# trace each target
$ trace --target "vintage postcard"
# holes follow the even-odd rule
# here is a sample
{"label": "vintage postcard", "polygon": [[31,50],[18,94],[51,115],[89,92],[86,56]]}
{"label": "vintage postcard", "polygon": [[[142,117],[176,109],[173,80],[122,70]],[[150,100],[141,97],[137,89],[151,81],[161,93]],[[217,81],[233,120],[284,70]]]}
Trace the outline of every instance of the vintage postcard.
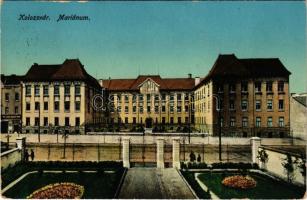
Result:
{"label": "vintage postcard", "polygon": [[1,1],[1,194],[2,198],[19,199],[239,199],[303,199],[306,189],[307,91],[306,34],[306,6],[304,1],[106,1]]}

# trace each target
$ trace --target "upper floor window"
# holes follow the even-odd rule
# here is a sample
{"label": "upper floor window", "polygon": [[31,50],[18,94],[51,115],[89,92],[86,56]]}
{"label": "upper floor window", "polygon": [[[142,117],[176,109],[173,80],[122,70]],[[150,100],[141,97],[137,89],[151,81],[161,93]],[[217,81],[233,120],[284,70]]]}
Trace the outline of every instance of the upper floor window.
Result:
{"label": "upper floor window", "polygon": [[125,102],[126,103],[130,102],[129,101],[129,96],[127,94],[124,96]]}
{"label": "upper floor window", "polygon": [[19,107],[17,106],[15,106],[15,114],[18,114],[19,112]]}
{"label": "upper floor window", "polygon": [[242,100],[242,102],[241,107],[243,111],[247,110],[247,100],[243,99],[245,100]]}
{"label": "upper floor window", "polygon": [[5,93],[5,101],[9,101],[9,93]]}
{"label": "upper floor window", "polygon": [[156,102],[159,101],[159,95],[155,95],[154,98]]}
{"label": "upper floor window", "polygon": [[273,125],[273,121],[272,117],[268,117],[267,121],[267,125],[268,127],[272,127]]}
{"label": "upper floor window", "polygon": [[255,105],[256,103],[255,108],[256,106],[256,111],[261,111],[261,100],[256,100]]}
{"label": "upper floor window", "polygon": [[75,95],[80,95],[81,91],[80,93],[80,85],[76,84],[78,85],[75,85]]}
{"label": "upper floor window", "polygon": [[136,102],[137,98],[137,95],[135,94],[133,94],[132,99],[133,102]]}
{"label": "upper floor window", "polygon": [[40,94],[40,86],[38,85],[36,85],[34,86],[35,96],[39,96]]}
{"label": "upper floor window", "polygon": [[27,85],[25,86],[26,88],[26,96],[31,96],[31,85]]}
{"label": "upper floor window", "polygon": [[243,117],[242,120],[242,127],[247,127],[248,125],[248,118],[247,117]]}
{"label": "upper floor window", "polygon": [[233,127],[235,126],[235,117],[231,117],[230,120],[230,126]]}
{"label": "upper floor window", "polygon": [[284,127],[284,117],[279,117],[279,127]]}
{"label": "upper floor window", "polygon": [[26,102],[26,111],[30,111],[31,107],[31,106],[30,102]]}
{"label": "upper floor window", "polygon": [[64,95],[70,95],[70,85],[64,85]]}
{"label": "upper floor window", "polygon": [[278,92],[283,92],[284,90],[284,82],[283,81],[279,81],[278,84]]}
{"label": "upper floor window", "polygon": [[174,94],[170,94],[170,101],[174,101]]}
{"label": "upper floor window", "polygon": [[35,102],[35,108],[36,112],[38,110],[40,110],[40,106],[39,102]]}
{"label": "upper floor window", "polygon": [[247,92],[248,90],[248,86],[247,82],[242,82],[241,85],[241,92]]}
{"label": "upper floor window", "polygon": [[273,111],[273,101],[274,100],[271,99],[267,100],[267,110],[271,111],[272,109]]}
{"label": "upper floor window", "polygon": [[235,85],[235,83],[234,85],[233,83],[229,85],[229,91],[233,93],[234,91],[235,93],[235,88],[236,90]]}
{"label": "upper floor window", "polygon": [[64,109],[67,113],[67,110],[69,113],[70,109],[70,101],[65,101],[64,104]]}
{"label": "upper floor window", "polygon": [[256,117],[256,127],[261,127],[261,117]]}
{"label": "upper floor window", "polygon": [[5,107],[5,114],[8,114],[9,112],[9,107]]}
{"label": "upper floor window", "polygon": [[222,84],[218,85],[218,93],[223,93],[224,89]]}
{"label": "upper floor window", "polygon": [[59,101],[55,101],[54,104],[54,111],[59,111]]}
{"label": "upper floor window", "polygon": [[147,94],[147,98],[146,96],[147,99],[147,102],[151,101],[151,94]]}
{"label": "upper floor window", "polygon": [[59,85],[54,85],[54,95],[60,95],[59,89]]}
{"label": "upper floor window", "polygon": [[177,101],[181,101],[181,94],[177,94]]}
{"label": "upper floor window", "polygon": [[128,113],[129,111],[129,110],[128,106],[125,106],[125,113]]}
{"label": "upper floor window", "polygon": [[230,110],[234,110],[235,109],[235,105],[234,100],[230,99],[232,100],[229,100],[229,108]]}
{"label": "upper floor window", "polygon": [[139,96],[139,101],[143,101],[143,95],[141,93]]}
{"label": "upper floor window", "polygon": [[284,100],[283,99],[279,99],[279,106],[278,104],[279,110],[284,110]]}
{"label": "upper floor window", "polygon": [[80,101],[75,101],[75,111],[80,111]]}
{"label": "upper floor window", "polygon": [[162,100],[165,101],[166,99],[166,94],[164,92],[162,95]]}
{"label": "upper floor window", "polygon": [[261,92],[261,82],[255,82],[255,92]]}
{"label": "upper floor window", "polygon": [[48,96],[49,94],[49,86],[48,85],[44,85],[43,88],[43,94],[44,96]]}
{"label": "upper floor window", "polygon": [[137,112],[136,111],[136,108],[138,107],[134,106],[133,107],[133,113]]}
{"label": "upper floor window", "polygon": [[185,93],[185,99],[186,101],[189,100],[189,94],[187,93]]}
{"label": "upper floor window", "polygon": [[15,101],[19,101],[20,100],[20,96],[18,92],[16,92],[15,95]]}
{"label": "upper floor window", "polygon": [[266,91],[268,92],[272,92],[272,82],[267,82],[266,85]]}
{"label": "upper floor window", "polygon": [[44,102],[43,106],[44,104],[44,110],[48,110],[48,102]]}

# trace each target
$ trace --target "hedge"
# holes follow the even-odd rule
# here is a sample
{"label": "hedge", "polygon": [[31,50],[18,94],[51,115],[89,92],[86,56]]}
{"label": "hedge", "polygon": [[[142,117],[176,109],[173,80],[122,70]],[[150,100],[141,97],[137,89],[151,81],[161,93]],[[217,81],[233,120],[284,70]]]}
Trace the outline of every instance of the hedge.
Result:
{"label": "hedge", "polygon": [[181,162],[181,169],[243,169],[259,169],[258,165],[255,163],[242,163],[244,162],[234,163],[230,162],[226,163],[218,162],[220,163],[212,163],[211,165],[207,165],[207,164],[203,162],[199,163],[195,162],[189,162],[187,163]]}

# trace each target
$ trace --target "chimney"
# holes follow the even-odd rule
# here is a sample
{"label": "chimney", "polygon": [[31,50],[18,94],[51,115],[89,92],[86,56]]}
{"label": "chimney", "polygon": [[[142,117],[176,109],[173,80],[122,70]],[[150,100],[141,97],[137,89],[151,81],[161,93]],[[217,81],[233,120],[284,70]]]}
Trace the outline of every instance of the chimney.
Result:
{"label": "chimney", "polygon": [[192,74],[190,72],[188,75],[188,78],[192,78]]}
{"label": "chimney", "polygon": [[195,86],[199,84],[200,82],[200,77],[195,77]]}

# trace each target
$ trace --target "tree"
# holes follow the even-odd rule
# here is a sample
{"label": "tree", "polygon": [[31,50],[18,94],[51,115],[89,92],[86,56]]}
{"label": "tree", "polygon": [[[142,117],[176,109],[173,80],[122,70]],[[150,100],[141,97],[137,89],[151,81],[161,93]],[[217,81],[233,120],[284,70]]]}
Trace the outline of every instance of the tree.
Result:
{"label": "tree", "polygon": [[196,160],[196,157],[193,151],[191,151],[190,156],[190,161],[193,162]]}
{"label": "tree", "polygon": [[305,159],[303,155],[300,159],[298,158],[296,158],[295,163],[299,169],[301,174],[304,178],[304,184],[306,187],[306,157]]}
{"label": "tree", "polygon": [[288,157],[285,158],[281,160],[283,160],[282,165],[284,167],[287,177],[288,182],[292,183],[294,176],[294,168],[295,170],[293,163],[294,165],[294,163],[290,154],[285,155]]}

